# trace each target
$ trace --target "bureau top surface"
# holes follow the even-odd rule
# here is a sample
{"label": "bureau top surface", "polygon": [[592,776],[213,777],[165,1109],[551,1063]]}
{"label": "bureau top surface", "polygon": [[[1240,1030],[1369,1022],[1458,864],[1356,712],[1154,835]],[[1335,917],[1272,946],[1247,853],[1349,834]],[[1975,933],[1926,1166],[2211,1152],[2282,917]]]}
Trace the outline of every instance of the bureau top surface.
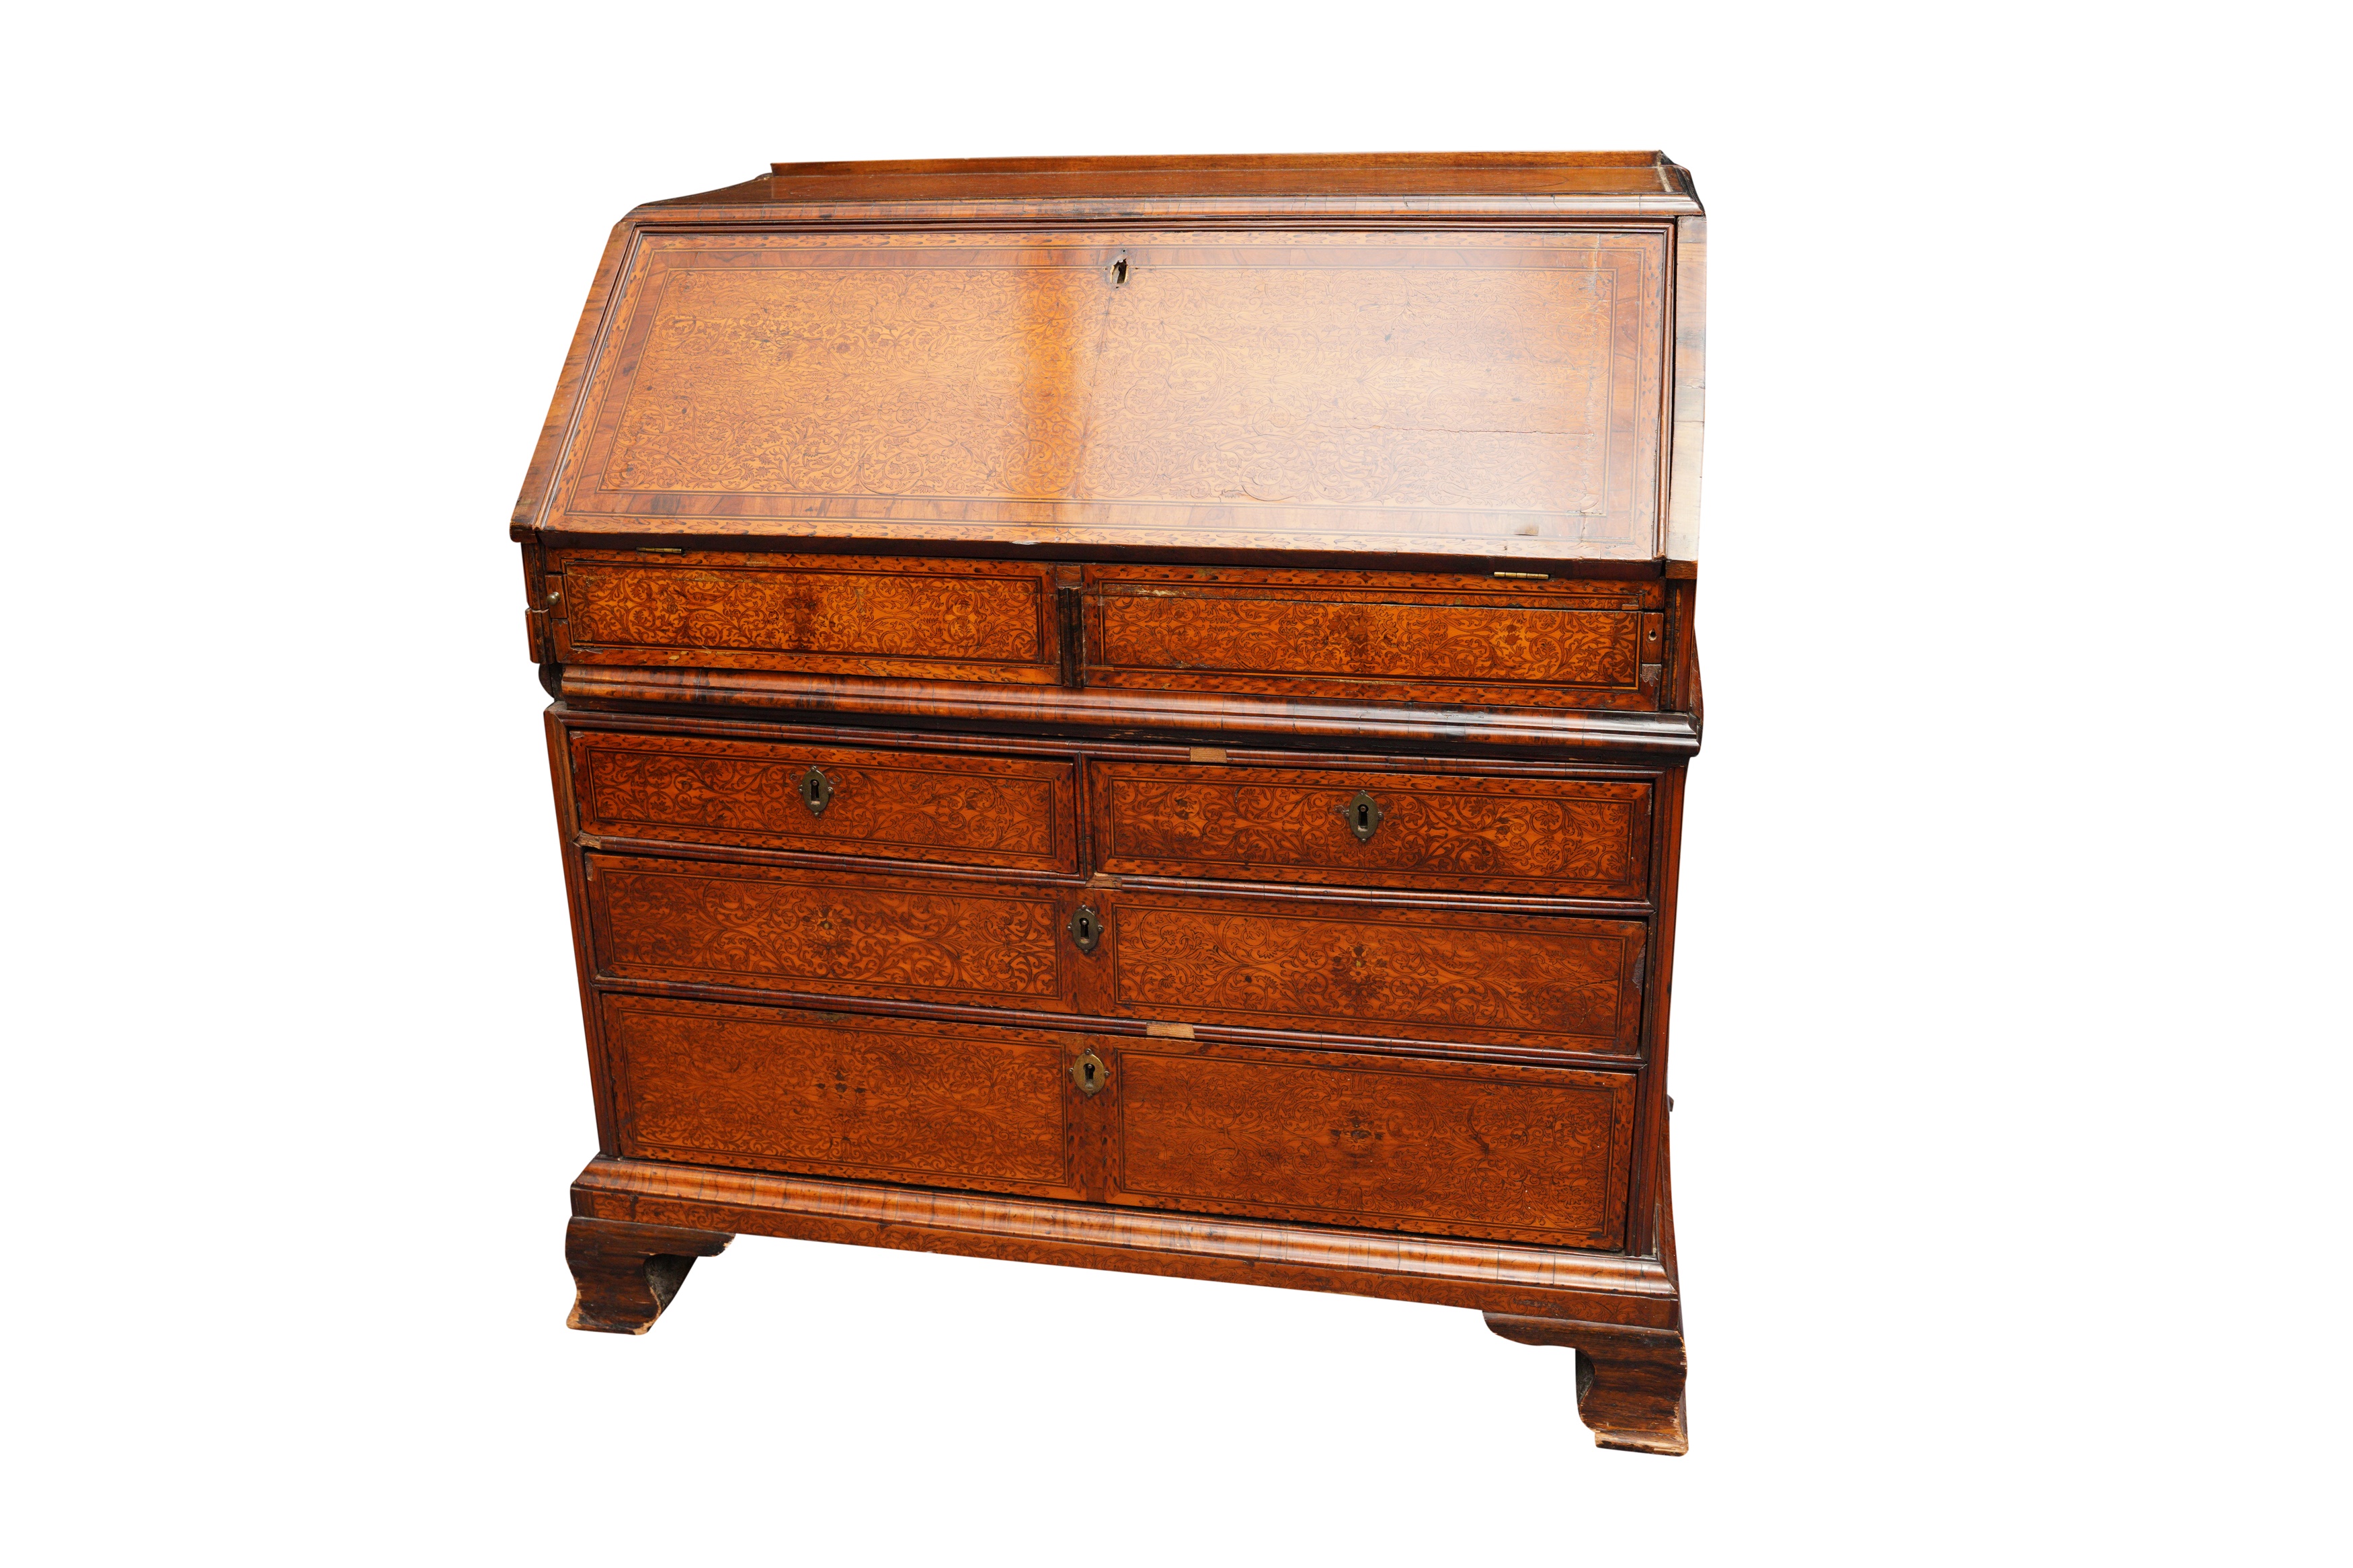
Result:
{"label": "bureau top surface", "polygon": [[517,533],[996,548],[1047,554],[1638,562],[1695,556],[1702,242],[1689,178],[1660,153],[1431,154],[787,164],[742,185],[638,208],[615,231],[512,522]]}
{"label": "bureau top surface", "polygon": [[1152,216],[1156,203],[1274,205],[1308,210],[1320,202],[1346,201],[1364,210],[1409,200],[1504,207],[1530,212],[1695,213],[1701,211],[1689,174],[1657,151],[1083,157],[773,163],[769,174],[722,190],[652,205],[667,207],[720,203],[864,205],[871,204],[1125,204],[1133,216]]}

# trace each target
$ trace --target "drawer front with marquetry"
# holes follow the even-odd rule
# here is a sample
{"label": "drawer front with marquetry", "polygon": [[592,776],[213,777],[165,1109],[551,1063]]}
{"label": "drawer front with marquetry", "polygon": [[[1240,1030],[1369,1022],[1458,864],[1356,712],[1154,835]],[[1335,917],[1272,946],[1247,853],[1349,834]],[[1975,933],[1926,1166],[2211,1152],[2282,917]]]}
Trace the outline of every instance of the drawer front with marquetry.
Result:
{"label": "drawer front with marquetry", "polygon": [[1064,1196],[1079,1196],[1071,1171],[1070,1102],[1078,1099],[1067,1068],[1083,1047],[1070,1035],[976,1025],[725,1005],[609,994],[600,1001],[605,1050],[614,1089],[621,1152],[630,1157]]}
{"label": "drawer front with marquetry", "polygon": [[1085,599],[1085,681],[1092,686],[1509,707],[1657,708],[1664,624],[1657,583],[1609,581],[1515,582],[1472,576],[1090,567]]}
{"label": "drawer front with marquetry", "polygon": [[579,829],[594,837],[833,854],[881,859],[1066,873],[1076,868],[1074,765],[1062,761],[575,731],[569,741]]}
{"label": "drawer front with marquetry", "polygon": [[1646,927],[1636,921],[1253,897],[1215,897],[1130,889],[1100,897],[1106,931],[1089,976],[1107,971],[1106,1012],[1154,1020],[1630,1056],[1639,1052],[1641,964]]}
{"label": "drawer front with marquetry", "polygon": [[615,665],[712,667],[927,679],[1052,684],[1061,679],[1050,568],[1005,562],[701,552],[672,553],[560,550],[550,553],[549,609],[557,662]]}
{"label": "drawer front with marquetry", "polygon": [[1122,1205],[1588,1247],[1617,1247],[1623,1231],[1636,1087],[1635,1075],[1557,1068],[1461,1065],[1339,1053],[1278,1051],[1154,1041],[1098,1043],[1106,1054],[1113,1161],[1111,1201]]}
{"label": "drawer front with marquetry", "polygon": [[616,979],[673,982],[797,993],[1057,1011],[1071,1010],[1065,984],[1070,939],[1059,895],[1047,889],[945,877],[915,878],[591,854],[586,857],[587,904],[597,973]]}
{"label": "drawer front with marquetry", "polygon": [[1095,850],[1100,869],[1115,874],[1512,893],[1540,897],[1640,900],[1646,892],[1652,790],[1648,781],[1483,777],[1366,770],[1316,770],[1114,761],[1089,763]]}

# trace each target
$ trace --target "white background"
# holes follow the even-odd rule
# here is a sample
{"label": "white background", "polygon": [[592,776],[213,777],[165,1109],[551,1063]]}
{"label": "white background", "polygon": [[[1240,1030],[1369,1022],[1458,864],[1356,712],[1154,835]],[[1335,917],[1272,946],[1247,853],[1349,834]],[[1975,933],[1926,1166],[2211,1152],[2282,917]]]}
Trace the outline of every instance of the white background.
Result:
{"label": "white background", "polygon": [[[5,1542],[20,1563],[960,1563],[2313,1561],[2344,1551],[2344,688],[2343,307],[2342,40],[2323,6],[1900,6],[733,5],[50,8],[10,25],[7,272],[8,791]],[[1694,170],[1712,216],[1710,396],[1702,620],[1711,724],[1689,805],[1672,1077],[1694,1449],[1682,1461],[1599,1452],[1573,1415],[1571,1357],[1501,1342],[1461,1310],[745,1237],[642,1340],[565,1332],[565,1190],[594,1136],[510,507],[607,227],[635,202],[733,184],[779,158],[1661,146]]]}

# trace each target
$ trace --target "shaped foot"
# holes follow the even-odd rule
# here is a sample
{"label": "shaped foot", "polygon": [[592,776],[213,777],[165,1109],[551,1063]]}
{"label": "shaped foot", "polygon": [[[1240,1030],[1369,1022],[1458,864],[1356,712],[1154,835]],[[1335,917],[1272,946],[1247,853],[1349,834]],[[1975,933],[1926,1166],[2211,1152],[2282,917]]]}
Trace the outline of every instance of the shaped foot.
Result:
{"label": "shaped foot", "polygon": [[651,1327],[675,1294],[696,1258],[718,1256],[733,1238],[732,1234],[574,1216],[566,1232],[566,1258],[575,1280],[576,1301],[567,1320],[567,1327],[594,1331],[642,1334]]}
{"label": "shaped foot", "polygon": [[1681,1332],[1487,1312],[1484,1321],[1494,1333],[1517,1342],[1573,1348],[1576,1352],[1577,1411],[1599,1447],[1667,1455],[1683,1455],[1688,1447],[1684,1399],[1686,1357]]}

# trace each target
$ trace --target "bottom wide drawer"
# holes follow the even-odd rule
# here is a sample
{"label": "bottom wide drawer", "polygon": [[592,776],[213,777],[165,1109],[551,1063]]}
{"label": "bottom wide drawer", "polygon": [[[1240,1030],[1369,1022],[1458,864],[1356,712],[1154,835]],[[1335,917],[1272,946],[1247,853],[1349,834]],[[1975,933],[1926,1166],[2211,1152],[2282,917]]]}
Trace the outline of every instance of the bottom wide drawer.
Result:
{"label": "bottom wide drawer", "polygon": [[983,1190],[1222,1215],[1594,1248],[1622,1244],[1637,1079],[1632,1073],[1459,1062],[1305,1048],[1265,1047],[606,994],[600,1000],[604,1056],[616,1104],[619,1152],[633,1158]]}
{"label": "bottom wide drawer", "polygon": [[1351,1054],[1097,1040],[1107,1060],[1113,1131],[1111,1202],[1139,1206],[1591,1247],[1621,1246],[1637,1081],[1634,1074],[1453,1063]]}
{"label": "bottom wide drawer", "polygon": [[1071,1174],[1069,1062],[1084,1048],[1072,1034],[854,1015],[807,1013],[607,994],[602,1000],[604,1050],[617,1104],[620,1152],[631,1157],[1055,1196],[1082,1196]]}

